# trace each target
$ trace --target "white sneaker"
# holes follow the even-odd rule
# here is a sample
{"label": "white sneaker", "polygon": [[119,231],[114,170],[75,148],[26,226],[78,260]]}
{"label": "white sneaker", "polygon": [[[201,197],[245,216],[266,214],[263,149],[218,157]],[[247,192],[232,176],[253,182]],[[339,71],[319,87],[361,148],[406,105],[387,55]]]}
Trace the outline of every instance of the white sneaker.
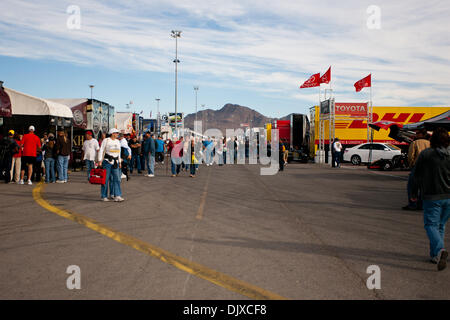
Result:
{"label": "white sneaker", "polygon": [[31,180],[28,180],[27,184],[30,185],[32,185],[33,184]]}
{"label": "white sneaker", "polygon": [[115,202],[121,202],[125,200],[121,197],[119,195],[118,197],[117,195],[114,199]]}
{"label": "white sneaker", "polygon": [[125,179],[126,177],[125,173],[124,175],[123,173],[121,176],[121,179]]}
{"label": "white sneaker", "polygon": [[111,201],[107,198],[102,198],[103,203],[104,202],[106,202]]}
{"label": "white sneaker", "polygon": [[19,185],[23,185],[24,183],[23,179],[22,181],[21,179],[18,183]]}
{"label": "white sneaker", "polygon": [[154,177],[154,174],[148,174],[150,175],[146,175],[149,177]]}
{"label": "white sneaker", "polygon": [[57,180],[56,183],[64,183],[64,180]]}

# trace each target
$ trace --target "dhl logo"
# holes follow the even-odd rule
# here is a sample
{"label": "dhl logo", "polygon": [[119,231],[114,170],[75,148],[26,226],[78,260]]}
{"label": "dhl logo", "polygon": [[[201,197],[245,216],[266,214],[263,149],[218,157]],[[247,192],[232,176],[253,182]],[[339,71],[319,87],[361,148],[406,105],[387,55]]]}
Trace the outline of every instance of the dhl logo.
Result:
{"label": "dhl logo", "polygon": [[[373,113],[373,122],[380,121],[389,121],[396,122],[402,124],[413,123],[421,121],[425,115],[425,113],[385,113],[381,119],[379,113]],[[351,122],[336,122],[335,127],[338,129],[367,129],[367,122],[363,120],[354,120]]]}

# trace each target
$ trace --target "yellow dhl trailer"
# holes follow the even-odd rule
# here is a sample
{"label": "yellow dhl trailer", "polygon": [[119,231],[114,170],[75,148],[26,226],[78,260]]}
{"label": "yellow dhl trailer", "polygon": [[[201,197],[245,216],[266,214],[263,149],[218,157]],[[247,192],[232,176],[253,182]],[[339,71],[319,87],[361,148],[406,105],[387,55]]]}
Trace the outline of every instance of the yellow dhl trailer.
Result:
{"label": "yellow dhl trailer", "polygon": [[[448,111],[450,107],[393,107],[373,106],[373,122],[380,121],[390,121],[399,123],[403,125],[422,121],[442,114]],[[340,120],[337,118],[335,122],[335,137],[340,139],[341,143],[345,145],[355,145],[367,142],[367,121],[355,119]],[[311,146],[311,151],[315,153],[319,144],[319,107],[316,106],[314,123],[311,134],[315,138],[310,140],[315,144]],[[390,132],[384,129],[379,131],[375,131],[373,136],[374,142],[395,144],[396,145],[406,144],[398,142],[387,136]],[[329,126],[328,121],[325,121],[325,144],[329,144]]]}

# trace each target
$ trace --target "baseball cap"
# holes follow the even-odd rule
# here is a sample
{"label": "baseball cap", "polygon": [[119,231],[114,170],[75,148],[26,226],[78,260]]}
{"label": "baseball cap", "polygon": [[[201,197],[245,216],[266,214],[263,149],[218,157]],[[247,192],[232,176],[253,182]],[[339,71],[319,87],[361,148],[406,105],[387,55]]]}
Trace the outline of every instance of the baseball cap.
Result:
{"label": "baseball cap", "polygon": [[115,128],[114,128],[110,130],[109,133],[110,135],[114,133],[119,133],[119,130]]}
{"label": "baseball cap", "polygon": [[14,135],[15,134],[14,130],[9,130],[8,133],[10,135]]}
{"label": "baseball cap", "polygon": [[35,127],[32,125],[31,125],[28,130],[31,131],[35,131]]}
{"label": "baseball cap", "polygon": [[93,132],[89,130],[85,132],[87,133],[86,134],[93,136]]}

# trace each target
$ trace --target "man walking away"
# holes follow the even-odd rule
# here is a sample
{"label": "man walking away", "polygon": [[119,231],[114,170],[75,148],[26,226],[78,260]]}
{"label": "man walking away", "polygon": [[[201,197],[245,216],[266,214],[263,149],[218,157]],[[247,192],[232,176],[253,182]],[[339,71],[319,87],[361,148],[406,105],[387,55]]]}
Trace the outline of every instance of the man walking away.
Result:
{"label": "man walking away", "polygon": [[28,185],[32,185],[31,181],[33,170],[33,166],[36,161],[37,153],[41,148],[41,142],[39,138],[34,134],[35,128],[34,126],[29,126],[29,133],[25,134],[22,140],[23,144],[23,150],[21,162],[22,169],[21,172],[21,179],[18,184],[24,184],[23,178],[24,180],[25,170],[28,169],[27,176],[28,174]]}
{"label": "man walking away", "polygon": [[426,149],[430,147],[430,142],[426,138],[427,132],[424,128],[416,133],[416,139],[410,144],[408,154],[408,163],[411,170],[409,176],[407,186],[408,204],[401,209],[406,210],[422,210],[422,202],[419,198],[418,201],[411,201],[412,195],[412,181],[414,176],[415,170],[415,164],[421,152]]}
{"label": "man walking away", "polygon": [[420,191],[423,202],[424,216],[424,224],[430,243],[430,255],[433,263],[437,263],[438,272],[445,269],[447,264],[448,251],[444,248],[445,226],[450,216],[450,138],[447,130],[442,128],[437,128],[434,131],[430,141],[431,147],[421,152],[415,164],[415,170],[412,189],[413,201],[418,197],[417,187]]}
{"label": "man walking away", "polygon": [[92,131],[87,131],[85,135],[85,140],[82,147],[83,159],[85,161],[87,172],[87,177],[89,181],[90,177],[91,170],[95,168],[95,162],[97,159],[97,154],[100,149],[98,142],[94,137],[93,139],[93,135]]}

